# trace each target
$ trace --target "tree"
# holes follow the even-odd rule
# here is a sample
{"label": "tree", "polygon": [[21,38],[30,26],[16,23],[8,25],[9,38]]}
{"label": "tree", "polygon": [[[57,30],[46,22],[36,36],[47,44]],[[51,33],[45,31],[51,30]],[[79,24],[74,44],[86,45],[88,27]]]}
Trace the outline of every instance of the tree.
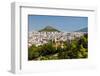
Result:
{"label": "tree", "polygon": [[39,57],[40,54],[38,48],[34,45],[32,45],[32,46],[28,48],[28,59],[31,60]]}
{"label": "tree", "polygon": [[78,58],[87,58],[88,56],[88,37],[86,33],[85,35],[83,35],[80,39],[78,43],[79,43],[79,48],[78,55],[77,53]]}
{"label": "tree", "polygon": [[78,53],[78,58],[87,58],[88,54],[87,49],[83,47],[82,43],[80,46],[80,49]]}
{"label": "tree", "polygon": [[53,46],[51,42],[50,43],[44,44],[41,48],[41,55],[44,56],[56,53],[56,50]]}

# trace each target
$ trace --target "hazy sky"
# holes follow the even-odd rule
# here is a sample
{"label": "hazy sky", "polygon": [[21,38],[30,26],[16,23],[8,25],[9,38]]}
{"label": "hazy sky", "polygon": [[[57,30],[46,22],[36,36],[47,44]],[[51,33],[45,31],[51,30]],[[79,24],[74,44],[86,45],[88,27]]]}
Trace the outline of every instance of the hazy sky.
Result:
{"label": "hazy sky", "polygon": [[60,31],[69,32],[78,30],[82,28],[88,27],[88,17],[84,17],[74,16],[52,16],[48,15],[50,16],[46,15],[30,15],[29,14],[28,19],[29,32],[32,31],[38,31],[46,27],[47,26],[51,26],[59,30]]}

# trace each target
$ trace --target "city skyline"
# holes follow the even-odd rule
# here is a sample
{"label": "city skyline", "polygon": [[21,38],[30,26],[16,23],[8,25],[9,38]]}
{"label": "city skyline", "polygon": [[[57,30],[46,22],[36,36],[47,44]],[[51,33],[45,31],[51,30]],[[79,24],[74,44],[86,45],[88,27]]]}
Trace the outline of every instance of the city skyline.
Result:
{"label": "city skyline", "polygon": [[29,29],[28,27],[29,31],[29,32],[36,31],[38,31],[46,27],[47,26],[51,26],[63,32],[71,32],[84,28],[88,27],[88,17],[84,17],[72,16],[57,16],[43,15],[28,15],[28,25]]}

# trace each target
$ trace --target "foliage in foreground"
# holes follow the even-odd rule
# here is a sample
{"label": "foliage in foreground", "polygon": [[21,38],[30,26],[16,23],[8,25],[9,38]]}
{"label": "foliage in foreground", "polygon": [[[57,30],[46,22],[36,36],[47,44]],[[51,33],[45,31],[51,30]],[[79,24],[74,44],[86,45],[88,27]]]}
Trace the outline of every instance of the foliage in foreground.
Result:
{"label": "foliage in foreground", "polygon": [[52,42],[50,42],[41,46],[35,47],[37,46],[33,45],[32,46],[28,48],[28,60],[49,60],[64,59],[74,59],[87,58],[88,56],[88,37],[86,33],[85,35],[80,38],[76,38],[70,42],[68,40],[67,42],[63,42],[65,47],[63,49],[59,46],[58,48],[57,46],[57,50],[53,45]]}

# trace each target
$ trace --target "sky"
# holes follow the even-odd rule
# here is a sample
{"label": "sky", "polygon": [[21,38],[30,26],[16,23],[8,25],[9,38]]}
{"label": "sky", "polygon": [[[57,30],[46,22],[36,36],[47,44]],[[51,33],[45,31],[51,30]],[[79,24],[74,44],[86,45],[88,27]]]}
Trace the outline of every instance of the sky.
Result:
{"label": "sky", "polygon": [[29,32],[36,31],[38,31],[46,27],[47,26],[52,26],[54,28],[58,29],[59,31],[66,32],[71,32],[76,31],[83,28],[88,27],[88,17],[73,16],[57,16],[43,15],[28,15],[28,26]]}

